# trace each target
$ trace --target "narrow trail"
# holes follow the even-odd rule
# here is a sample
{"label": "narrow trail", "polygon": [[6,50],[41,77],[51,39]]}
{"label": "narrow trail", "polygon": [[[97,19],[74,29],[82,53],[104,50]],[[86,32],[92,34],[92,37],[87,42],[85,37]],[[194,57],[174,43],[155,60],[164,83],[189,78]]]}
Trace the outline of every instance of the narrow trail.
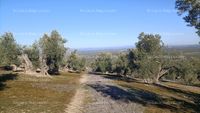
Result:
{"label": "narrow trail", "polygon": [[86,74],[85,73],[80,80],[81,86],[77,91],[71,102],[67,107],[65,111],[65,113],[142,113],[144,109],[142,106],[136,103],[130,102],[129,99],[131,95],[123,88],[114,83],[112,79],[105,78],[100,75]]}
{"label": "narrow trail", "polygon": [[85,89],[83,87],[85,82],[87,82],[87,75],[84,74],[84,76],[83,74],[80,80],[80,86],[81,84],[80,88],[78,88],[76,92],[74,98],[73,96],[72,100],[69,105],[68,104],[66,110],[65,108],[65,113],[81,113],[83,112],[82,109],[83,104],[85,96]]}

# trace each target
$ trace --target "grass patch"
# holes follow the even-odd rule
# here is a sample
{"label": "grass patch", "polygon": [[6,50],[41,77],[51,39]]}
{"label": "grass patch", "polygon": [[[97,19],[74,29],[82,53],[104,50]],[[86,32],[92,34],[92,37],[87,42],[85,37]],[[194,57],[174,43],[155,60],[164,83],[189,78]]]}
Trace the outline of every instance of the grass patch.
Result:
{"label": "grass patch", "polygon": [[200,88],[190,86],[190,88],[187,86],[171,83],[162,83],[162,85],[144,84],[139,82],[133,81],[129,82],[122,80],[118,79],[114,79],[117,84],[125,88],[126,88],[129,93],[132,93],[133,101],[134,102],[141,104],[144,106],[145,106],[145,113],[195,113],[200,111],[199,105],[200,93],[198,89]]}
{"label": "grass patch", "polygon": [[[70,100],[74,95],[76,90],[79,86],[79,84],[80,74],[68,73],[62,73],[61,75],[52,77],[53,78],[39,78],[31,76],[26,75],[22,75],[10,73],[5,73],[7,74],[1,74],[0,76],[1,84],[4,84],[1,89],[0,92],[0,110],[1,112],[12,113],[12,112],[16,113],[20,113],[24,112],[29,113],[42,113],[40,112],[62,113],[66,107],[66,106],[70,101]],[[12,78],[12,75],[14,79],[9,79],[3,80],[7,77],[5,76],[10,76],[7,78]]]}

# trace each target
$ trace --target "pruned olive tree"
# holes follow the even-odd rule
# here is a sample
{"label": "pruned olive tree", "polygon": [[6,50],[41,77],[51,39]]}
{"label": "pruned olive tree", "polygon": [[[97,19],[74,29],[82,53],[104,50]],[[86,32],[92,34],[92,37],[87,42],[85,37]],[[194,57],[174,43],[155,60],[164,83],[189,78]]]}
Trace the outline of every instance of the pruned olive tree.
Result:
{"label": "pruned olive tree", "polygon": [[44,34],[42,38],[39,41],[40,52],[39,50],[40,57],[39,60],[40,58],[42,72],[45,74],[47,74],[47,72],[44,71],[47,70],[49,74],[58,74],[59,72],[59,67],[61,63],[62,62],[66,52],[66,49],[64,45],[66,42],[67,41],[63,38],[61,36],[58,32],[54,30],[54,31],[51,32],[50,36],[46,35],[48,34]]}
{"label": "pruned olive tree", "polygon": [[138,38],[139,40],[136,44],[136,49],[134,50],[129,50],[128,58],[130,67],[132,71],[137,71],[137,72],[139,75],[139,77],[143,78],[145,82],[149,82],[147,83],[154,82],[158,82],[161,77],[168,72],[168,68],[163,64],[165,64],[162,58],[161,58],[163,53],[163,49],[162,49],[164,45],[162,41],[161,40],[161,36],[156,34],[157,35],[141,33]]}

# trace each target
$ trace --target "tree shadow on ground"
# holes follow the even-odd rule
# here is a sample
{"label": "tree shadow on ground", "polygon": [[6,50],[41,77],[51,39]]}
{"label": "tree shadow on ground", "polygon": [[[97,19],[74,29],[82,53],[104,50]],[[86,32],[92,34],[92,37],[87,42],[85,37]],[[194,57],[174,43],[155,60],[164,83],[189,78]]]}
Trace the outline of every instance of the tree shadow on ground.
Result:
{"label": "tree shadow on ground", "polygon": [[[180,93],[190,98],[194,101],[195,104],[200,105],[200,94],[190,92],[184,91],[180,89],[175,88],[166,86],[161,84],[152,84],[154,85],[161,88],[174,92]],[[107,78],[108,78],[108,79],[121,81],[128,82],[134,82],[138,83],[147,84],[141,81],[142,80],[132,78],[119,76],[115,75],[106,75],[102,77]]]}
{"label": "tree shadow on ground", "polygon": [[11,80],[15,80],[17,78],[18,74],[14,74],[10,73],[8,74],[0,74],[0,90],[2,90],[6,88],[6,81]]}
{"label": "tree shadow on ground", "polygon": [[140,89],[131,88],[127,88],[127,89],[115,86],[109,85],[93,84],[88,85],[98,92],[100,92],[103,96],[107,97],[107,96],[114,100],[121,101],[128,103],[128,102],[132,102],[136,103],[141,104],[144,106],[153,106],[158,107],[164,109],[168,109],[174,112],[180,112],[185,113],[189,110],[187,109],[191,109],[195,112],[199,112],[200,110],[198,106],[194,104],[186,102],[185,101],[176,99],[172,97],[168,97],[156,94],[152,92],[147,91]]}
{"label": "tree shadow on ground", "polygon": [[154,84],[155,86],[166,89],[167,90],[172,91],[178,93],[180,93],[192,99],[196,104],[200,106],[200,94],[195,93],[186,91],[172,87],[161,84]]}

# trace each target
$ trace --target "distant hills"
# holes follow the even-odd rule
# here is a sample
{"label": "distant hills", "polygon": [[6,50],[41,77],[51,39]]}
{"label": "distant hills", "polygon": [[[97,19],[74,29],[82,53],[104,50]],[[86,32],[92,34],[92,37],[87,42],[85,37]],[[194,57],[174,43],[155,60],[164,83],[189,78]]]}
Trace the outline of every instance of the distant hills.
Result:
{"label": "distant hills", "polygon": [[181,51],[187,51],[200,52],[200,44],[198,45],[180,45],[168,46],[167,49],[172,50],[170,49]]}
{"label": "distant hills", "polygon": [[[124,46],[122,47],[112,47],[96,48],[85,48],[77,49],[78,50],[78,54],[83,55],[92,55],[97,54],[103,52],[118,53],[123,52],[129,50],[127,49],[135,48],[135,46]],[[185,51],[191,51],[200,52],[200,45],[173,45],[169,46],[166,46],[166,49],[169,50]],[[70,49],[70,51],[75,50],[75,49]]]}
{"label": "distant hills", "polygon": [[118,53],[126,51],[129,49],[134,48],[134,46],[125,46],[121,47],[111,47],[97,48],[90,48],[76,49],[78,50],[78,54],[83,55],[93,55],[104,52],[109,52],[115,54],[113,53]]}

